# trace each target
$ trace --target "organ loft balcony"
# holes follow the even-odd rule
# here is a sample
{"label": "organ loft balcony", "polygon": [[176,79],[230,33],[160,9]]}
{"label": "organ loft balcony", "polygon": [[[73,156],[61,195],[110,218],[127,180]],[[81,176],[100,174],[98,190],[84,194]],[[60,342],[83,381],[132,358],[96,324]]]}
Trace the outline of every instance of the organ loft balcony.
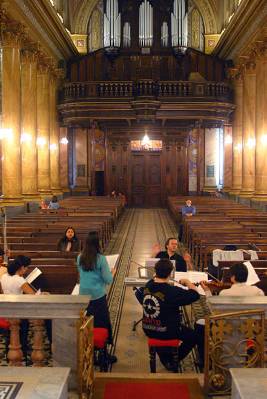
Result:
{"label": "organ loft balcony", "polygon": [[106,120],[122,120],[127,121],[129,125],[137,121],[144,120],[156,121],[165,125],[178,123],[182,120],[189,123],[193,121],[206,120],[217,123],[228,122],[231,114],[235,108],[232,100],[232,89],[225,76],[225,65],[221,60],[189,48],[184,56],[178,57],[169,49],[151,54],[133,53],[122,49],[117,57],[112,59],[107,55],[105,49],[102,49],[71,62],[68,69],[68,82],[64,84],[60,94],[59,105],[59,110],[62,120],[65,125],[87,124],[91,119],[102,122]]}

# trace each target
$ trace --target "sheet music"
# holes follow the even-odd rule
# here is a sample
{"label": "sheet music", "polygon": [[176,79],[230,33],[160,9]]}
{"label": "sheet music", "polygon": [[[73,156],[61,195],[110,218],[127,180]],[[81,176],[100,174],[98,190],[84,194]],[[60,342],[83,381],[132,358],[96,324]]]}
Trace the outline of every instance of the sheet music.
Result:
{"label": "sheet music", "polygon": [[247,267],[248,271],[248,279],[247,277],[246,285],[253,285],[259,282],[260,280],[255,270],[250,261],[247,261],[242,263]]}
{"label": "sheet music", "polygon": [[28,283],[31,284],[38,276],[42,274],[42,271],[36,267],[35,268],[35,269],[25,278]]}
{"label": "sheet music", "polygon": [[73,291],[72,291],[71,295],[79,295],[79,291],[80,285],[78,284],[77,283],[74,287]]}
{"label": "sheet music", "polygon": [[189,271],[187,272],[175,272],[175,280],[179,281],[179,280],[183,279],[187,279],[191,281],[193,283],[197,283],[201,281],[208,281],[208,277],[207,273],[194,271]]}
{"label": "sheet music", "polygon": [[111,270],[115,268],[120,255],[118,254],[114,254],[112,255],[107,255],[106,258],[108,264],[110,269]]}

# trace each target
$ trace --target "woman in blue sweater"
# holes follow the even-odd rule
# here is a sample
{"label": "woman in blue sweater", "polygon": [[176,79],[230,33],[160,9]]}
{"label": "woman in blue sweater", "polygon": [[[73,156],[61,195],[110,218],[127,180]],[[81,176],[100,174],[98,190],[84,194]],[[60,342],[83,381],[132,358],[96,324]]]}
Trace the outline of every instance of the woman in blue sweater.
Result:
{"label": "woman in blue sweater", "polygon": [[90,296],[90,301],[87,310],[87,315],[94,315],[94,327],[101,328],[107,328],[109,331],[109,343],[112,344],[112,332],[110,319],[106,295],[106,286],[112,283],[115,269],[111,272],[105,256],[101,255],[98,233],[96,232],[90,232],[87,237],[84,248],[81,253],[77,258],[77,264],[80,277],[80,286],[79,295],[86,295]]}

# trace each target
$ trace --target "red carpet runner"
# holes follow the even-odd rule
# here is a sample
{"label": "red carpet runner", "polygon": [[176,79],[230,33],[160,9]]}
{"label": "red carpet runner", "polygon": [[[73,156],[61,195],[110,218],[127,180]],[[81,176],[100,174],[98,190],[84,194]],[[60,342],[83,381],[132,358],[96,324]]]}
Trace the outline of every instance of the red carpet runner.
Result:
{"label": "red carpet runner", "polygon": [[104,394],[104,399],[117,399],[121,398],[134,399],[149,399],[153,398],[172,399],[195,399],[191,394],[187,384],[179,383],[175,382],[161,383],[157,383],[150,381],[152,382],[140,382],[136,383],[124,382],[110,382],[106,384]]}

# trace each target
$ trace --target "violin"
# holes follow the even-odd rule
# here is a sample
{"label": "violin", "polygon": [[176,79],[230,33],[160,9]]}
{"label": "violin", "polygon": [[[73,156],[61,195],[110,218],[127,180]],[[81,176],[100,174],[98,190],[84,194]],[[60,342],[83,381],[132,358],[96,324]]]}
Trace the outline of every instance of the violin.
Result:
{"label": "violin", "polygon": [[[228,289],[231,288],[232,284],[231,282],[216,281],[212,280],[213,281],[204,281],[205,286],[213,290],[218,292],[224,289]],[[199,283],[194,284],[197,286],[198,286],[201,284]]]}

